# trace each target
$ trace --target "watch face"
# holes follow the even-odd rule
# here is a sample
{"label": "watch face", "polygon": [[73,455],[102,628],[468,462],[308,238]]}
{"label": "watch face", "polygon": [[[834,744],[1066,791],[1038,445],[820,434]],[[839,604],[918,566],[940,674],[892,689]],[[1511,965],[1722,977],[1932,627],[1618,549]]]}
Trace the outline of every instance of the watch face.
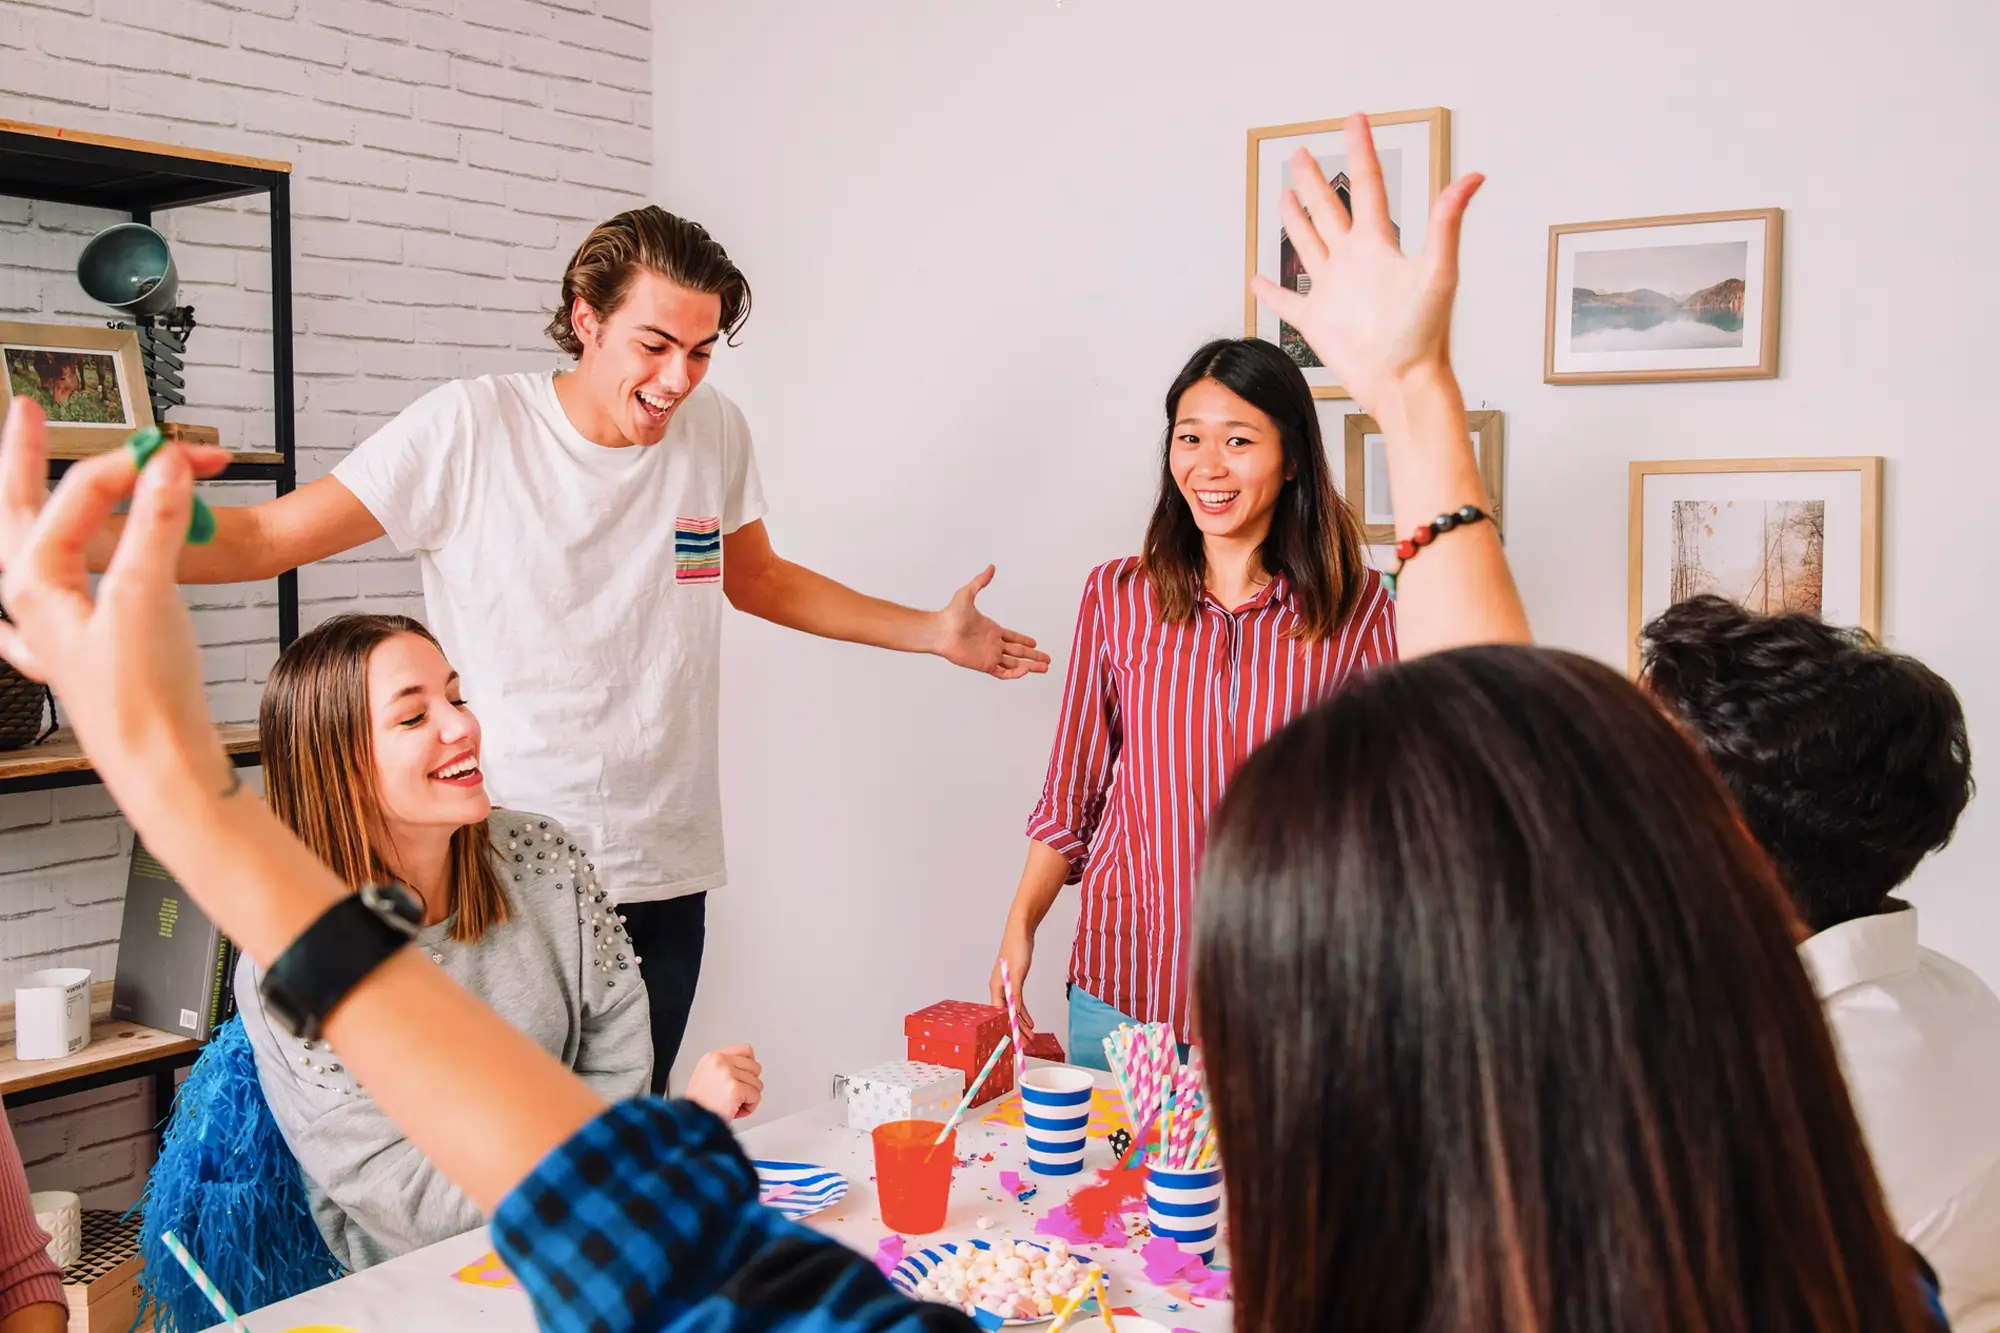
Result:
{"label": "watch face", "polygon": [[357,893],[365,905],[404,934],[414,936],[421,925],[424,913],[423,903],[412,891],[398,882],[364,884]]}

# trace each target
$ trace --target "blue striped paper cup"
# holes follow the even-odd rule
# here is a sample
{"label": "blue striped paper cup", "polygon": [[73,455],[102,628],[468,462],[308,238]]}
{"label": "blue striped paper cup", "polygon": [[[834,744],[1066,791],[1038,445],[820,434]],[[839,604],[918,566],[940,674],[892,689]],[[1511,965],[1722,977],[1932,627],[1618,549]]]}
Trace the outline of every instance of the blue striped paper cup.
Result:
{"label": "blue striped paper cup", "polygon": [[1095,1079],[1088,1070],[1067,1066],[1047,1066],[1028,1069],[1021,1086],[1030,1171],[1041,1176],[1069,1176],[1082,1170]]}
{"label": "blue striped paper cup", "polygon": [[1198,1170],[1173,1170],[1148,1163],[1145,1187],[1149,1221],[1153,1236],[1173,1240],[1184,1254],[1195,1256],[1205,1264],[1213,1260],[1221,1217],[1222,1174],[1219,1166]]}

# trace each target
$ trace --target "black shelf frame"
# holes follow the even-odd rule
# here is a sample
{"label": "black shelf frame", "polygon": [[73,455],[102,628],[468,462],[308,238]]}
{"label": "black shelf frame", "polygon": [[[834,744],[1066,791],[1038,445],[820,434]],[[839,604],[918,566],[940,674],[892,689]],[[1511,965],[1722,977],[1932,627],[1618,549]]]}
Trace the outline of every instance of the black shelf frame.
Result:
{"label": "black shelf frame", "polygon": [[[220,480],[270,480],[278,496],[290,493],[297,485],[289,169],[282,165],[180,152],[166,145],[116,141],[0,122],[0,194],[123,212],[134,221],[149,224],[157,211],[262,194],[269,199],[274,440],[281,461],[232,463]],[[278,639],[281,651],[299,635],[298,574],[294,569],[277,576]],[[0,793],[94,784],[97,775],[88,769],[20,777],[0,776]],[[50,460],[49,475],[52,482],[66,471],[72,460]],[[237,766],[255,766],[256,755],[234,755]]]}

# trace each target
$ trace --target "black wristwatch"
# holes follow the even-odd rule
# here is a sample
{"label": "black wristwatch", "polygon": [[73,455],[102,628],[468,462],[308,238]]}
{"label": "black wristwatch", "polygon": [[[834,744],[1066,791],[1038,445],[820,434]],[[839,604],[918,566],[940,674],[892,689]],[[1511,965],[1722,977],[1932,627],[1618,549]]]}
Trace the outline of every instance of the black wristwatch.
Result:
{"label": "black wristwatch", "polygon": [[263,976],[259,991],[269,1011],[291,1035],[307,1040],[318,1039],[321,1023],[360,982],[390,956],[417,937],[425,913],[422,901],[406,887],[395,883],[369,883],[321,915],[276,960]]}

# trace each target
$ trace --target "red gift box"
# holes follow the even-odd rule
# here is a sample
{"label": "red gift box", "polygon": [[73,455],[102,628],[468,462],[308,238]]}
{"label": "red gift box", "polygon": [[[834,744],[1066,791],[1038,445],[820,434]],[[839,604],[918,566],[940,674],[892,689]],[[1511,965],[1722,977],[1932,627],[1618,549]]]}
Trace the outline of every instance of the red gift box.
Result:
{"label": "red gift box", "polygon": [[[906,1016],[905,1023],[909,1059],[962,1070],[968,1082],[976,1076],[1009,1030],[1006,1012],[1002,1007],[963,1001],[943,1001]],[[1015,1088],[1012,1051],[998,1063],[972,1100],[976,1107]]]}

